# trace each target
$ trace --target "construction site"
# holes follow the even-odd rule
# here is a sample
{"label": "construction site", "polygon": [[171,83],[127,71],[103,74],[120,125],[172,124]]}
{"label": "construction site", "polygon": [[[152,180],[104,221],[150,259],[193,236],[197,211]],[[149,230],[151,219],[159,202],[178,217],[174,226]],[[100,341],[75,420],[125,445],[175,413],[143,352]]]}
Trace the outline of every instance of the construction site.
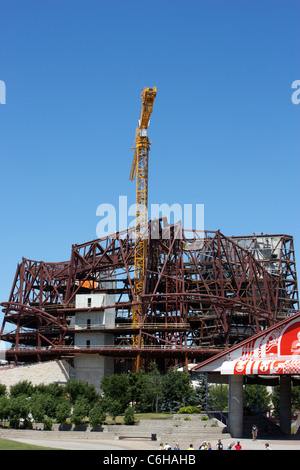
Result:
{"label": "construction site", "polygon": [[293,235],[256,233],[251,235],[227,236],[220,231],[184,230],[180,222],[171,225],[164,217],[155,220],[147,221],[148,189],[148,161],[150,146],[147,130],[157,92],[156,88],[145,88],[142,93],[142,107],[134,145],[135,151],[129,180],[136,181],[136,224],[134,228],[80,244],[71,246],[70,260],[54,263],[24,259],[19,263],[8,300],[1,303],[4,315],[1,331],[1,340],[10,343],[10,348],[6,350],[6,360],[13,366],[56,360],[65,360],[73,367],[75,377],[100,382],[102,375],[149,367],[153,361],[162,373],[174,366],[183,366],[187,370],[190,364],[198,363],[264,330],[298,311],[299,304]]}

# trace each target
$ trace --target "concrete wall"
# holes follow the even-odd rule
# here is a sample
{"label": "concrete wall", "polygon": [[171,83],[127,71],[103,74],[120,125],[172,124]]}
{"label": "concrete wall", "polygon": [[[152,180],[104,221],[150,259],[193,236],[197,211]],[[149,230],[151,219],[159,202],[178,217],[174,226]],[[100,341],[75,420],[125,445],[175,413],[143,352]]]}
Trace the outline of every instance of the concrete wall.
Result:
{"label": "concrete wall", "polygon": [[[110,308],[106,310],[102,307],[106,305],[112,305],[114,302],[114,295],[98,294],[82,294],[76,296],[76,308],[79,309],[75,314],[74,322],[75,330],[78,329],[75,333],[75,346],[82,346],[86,347],[88,341],[91,348],[94,346],[113,345],[114,339],[113,335],[108,333],[96,331],[97,327],[114,327],[115,323],[115,308]],[[87,307],[95,308],[99,307],[99,310],[84,311],[84,310],[80,311],[80,308],[89,308]]]}
{"label": "concrete wall", "polygon": [[[115,295],[99,294],[81,294],[76,296],[76,308],[79,309],[75,314],[74,322],[75,328],[74,342],[76,346],[86,348],[89,350],[88,354],[75,355],[74,360],[74,378],[86,381],[94,385],[99,392],[102,376],[114,374],[114,358],[89,353],[98,346],[109,346],[114,344],[114,336],[108,333],[96,331],[97,327],[114,327],[115,323],[115,308],[104,309],[105,306],[114,305],[115,299]],[[91,308],[95,308],[99,307],[99,310],[79,310],[81,309]]]}
{"label": "concrete wall", "polygon": [[51,361],[28,365],[19,366],[7,369],[6,368],[0,369],[0,383],[6,385],[8,388],[13,385],[21,381],[26,380],[30,382],[34,385],[43,384],[49,384],[54,382],[65,383],[69,380],[69,375],[71,366],[65,361],[55,360],[57,361]]}
{"label": "concrete wall", "polygon": [[76,355],[74,359],[74,378],[76,379],[83,380],[94,385],[99,393],[101,390],[101,386],[100,388],[102,378],[106,375],[110,375],[114,373],[114,360],[112,357],[108,357],[97,355]]}
{"label": "concrete wall", "polygon": [[[85,327],[89,318],[91,321],[91,327],[101,324],[102,325],[106,325],[108,327],[113,327],[115,324],[115,308],[111,307],[112,308],[105,309],[104,307],[115,304],[115,295],[107,294],[81,294],[76,296],[76,309],[79,309],[72,320],[71,324]],[[83,309],[90,308],[88,307],[95,308],[99,307],[99,310],[89,311],[80,311],[81,307]]]}

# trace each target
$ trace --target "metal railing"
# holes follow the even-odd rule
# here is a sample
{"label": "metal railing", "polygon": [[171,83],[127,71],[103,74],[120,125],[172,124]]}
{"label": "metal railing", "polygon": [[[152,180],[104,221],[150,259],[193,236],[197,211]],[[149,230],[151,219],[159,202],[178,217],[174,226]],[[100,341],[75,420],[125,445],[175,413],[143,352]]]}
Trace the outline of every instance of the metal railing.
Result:
{"label": "metal railing", "polygon": [[[170,323],[166,324],[156,323],[140,323],[134,324],[131,322],[126,323],[116,324],[108,324],[98,323],[88,324],[86,323],[82,324],[78,323],[64,326],[69,330],[95,330],[100,329],[104,330],[109,329],[116,329],[114,330],[123,329],[154,329],[172,330],[181,329],[187,329],[191,326],[187,323],[178,323],[174,324]],[[58,326],[55,325],[51,326],[40,327],[39,330],[44,332],[51,331],[56,331],[61,328]]]}
{"label": "metal railing", "polygon": [[175,345],[171,344],[161,345],[143,345],[139,348],[133,348],[132,344],[112,345],[88,345],[85,344],[81,345],[60,345],[56,347],[51,346],[31,347],[32,346],[19,345],[18,348],[10,348],[9,351],[19,351],[26,350],[30,351],[55,350],[83,350],[81,349],[90,350],[107,350],[112,349],[116,350],[127,349],[160,350],[190,350],[213,349],[211,350],[219,349],[221,350],[223,348],[212,346],[208,346],[182,345]]}
{"label": "metal railing", "polygon": [[209,418],[213,417],[217,419],[221,422],[226,426],[227,426],[228,422],[228,417],[220,410],[216,410],[218,409],[210,405],[208,405],[206,411],[206,412],[209,417]]}

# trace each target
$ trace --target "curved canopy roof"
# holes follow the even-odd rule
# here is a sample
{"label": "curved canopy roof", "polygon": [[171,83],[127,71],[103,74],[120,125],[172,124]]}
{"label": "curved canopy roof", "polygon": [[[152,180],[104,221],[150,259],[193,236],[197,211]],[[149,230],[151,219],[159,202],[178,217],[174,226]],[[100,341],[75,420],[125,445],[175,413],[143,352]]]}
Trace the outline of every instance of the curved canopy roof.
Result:
{"label": "curved canopy roof", "polygon": [[300,374],[300,311],[292,316],[288,317],[282,321],[263,331],[221,353],[195,366],[192,370],[200,372],[215,372],[227,375],[270,375],[293,374]]}

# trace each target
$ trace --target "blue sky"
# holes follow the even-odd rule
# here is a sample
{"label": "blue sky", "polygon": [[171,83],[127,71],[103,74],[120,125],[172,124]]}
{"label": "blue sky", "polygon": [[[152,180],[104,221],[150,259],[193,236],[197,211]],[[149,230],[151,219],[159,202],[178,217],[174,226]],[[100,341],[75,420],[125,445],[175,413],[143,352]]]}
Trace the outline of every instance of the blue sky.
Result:
{"label": "blue sky", "polygon": [[119,195],[127,195],[129,204],[135,203],[135,183],[128,180],[133,154],[132,148],[141,104],[140,94],[143,87],[157,86],[157,97],[149,131],[151,142],[149,181],[149,203],[205,204],[205,229],[220,230],[226,235],[242,235],[257,232],[290,234],[294,236],[297,260],[300,253],[299,195],[299,140],[300,106],[291,102],[291,83],[300,78],[299,48],[300,44],[299,22],[300,2],[290,0],[148,0],[1,0],[0,57],[0,79],[6,83],[6,105],[0,105],[1,205],[0,301],[8,299],[17,264],[24,257],[37,260],[58,261],[69,259],[72,244],[96,239],[97,207],[103,203],[118,205]]}

